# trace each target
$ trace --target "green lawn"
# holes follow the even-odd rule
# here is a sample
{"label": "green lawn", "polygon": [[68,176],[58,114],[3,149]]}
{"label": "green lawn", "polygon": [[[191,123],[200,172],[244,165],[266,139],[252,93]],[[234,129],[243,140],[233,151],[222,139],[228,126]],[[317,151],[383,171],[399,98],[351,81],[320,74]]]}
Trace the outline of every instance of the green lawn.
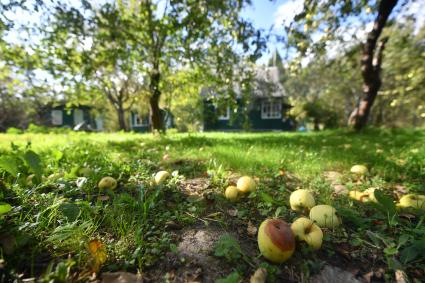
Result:
{"label": "green lawn", "polygon": [[[208,133],[155,136],[148,134],[88,134],[84,133],[0,135],[0,201],[12,204],[13,210],[0,217],[0,240],[2,247],[0,258],[4,260],[0,273],[6,280],[11,280],[21,273],[26,277],[36,276],[45,280],[86,280],[92,271],[98,272],[116,271],[143,272],[155,280],[166,280],[168,265],[164,265],[170,253],[177,256],[182,235],[188,228],[216,227],[233,235],[242,247],[244,261],[230,256],[221,260],[230,263],[212,278],[226,277],[230,273],[247,279],[259,265],[267,268],[270,281],[279,281],[289,277],[296,281],[315,275],[325,263],[336,265],[349,265],[364,274],[382,267],[386,280],[392,280],[396,270],[404,270],[410,279],[425,280],[425,234],[423,212],[414,210],[391,212],[391,206],[402,194],[413,193],[425,194],[425,130],[379,130],[375,129],[358,134],[342,130],[313,133]],[[269,264],[259,256],[254,236],[243,233],[248,222],[258,227],[264,218],[277,216],[290,223],[300,215],[289,210],[289,193],[298,188],[310,189],[314,193],[317,203],[331,204],[336,208],[344,224],[335,230],[325,230],[325,240],[321,250],[315,253],[300,243],[291,261],[278,266]],[[333,188],[323,175],[330,170],[342,173],[341,182],[348,190],[364,190],[370,187],[382,189],[385,199],[380,203],[358,203],[343,195],[335,195]],[[242,175],[251,175],[257,179],[258,190],[232,204],[222,196],[224,189]],[[159,187],[152,183],[152,175],[159,170],[178,171],[164,184]],[[100,191],[96,185],[103,176],[112,176],[118,180],[118,187],[114,190]],[[88,244],[93,238],[101,242],[107,257],[105,262],[88,249]],[[356,164],[365,164],[369,169],[368,175],[360,179],[350,173],[350,167]],[[186,188],[193,178],[202,189],[192,194]],[[229,216],[228,210],[237,211],[236,215]],[[172,225],[179,226],[178,230],[169,229]],[[162,269],[164,274],[158,274],[157,269]],[[350,257],[344,259],[344,250]]]}

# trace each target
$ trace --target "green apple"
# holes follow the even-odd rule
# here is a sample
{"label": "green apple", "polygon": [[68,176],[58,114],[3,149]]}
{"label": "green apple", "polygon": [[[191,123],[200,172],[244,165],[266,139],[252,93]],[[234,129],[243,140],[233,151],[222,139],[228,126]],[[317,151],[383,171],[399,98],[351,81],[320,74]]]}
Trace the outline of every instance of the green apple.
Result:
{"label": "green apple", "polygon": [[408,194],[401,197],[397,206],[400,207],[404,208],[411,207],[413,208],[425,210],[425,195]]}
{"label": "green apple", "polygon": [[335,208],[329,205],[318,205],[313,207],[310,211],[310,219],[318,225],[319,227],[324,228],[334,228],[340,225],[340,219],[337,217]]}
{"label": "green apple", "polygon": [[360,176],[364,175],[368,172],[368,168],[366,166],[362,165],[353,165],[355,166],[351,167],[350,172]]}
{"label": "green apple", "polygon": [[170,175],[167,171],[160,171],[156,173],[154,178],[156,186],[157,185],[159,185],[163,183]]}
{"label": "green apple", "polygon": [[316,225],[313,221],[306,217],[302,217],[297,219],[292,223],[291,228],[296,238],[306,242],[309,246],[315,250],[319,249],[321,247],[323,239],[323,233],[320,227]]}
{"label": "green apple", "polygon": [[99,181],[98,186],[99,189],[110,189],[112,190],[116,188],[117,186],[117,180],[112,177],[106,176],[108,177],[104,177]]}
{"label": "green apple", "polygon": [[231,201],[236,201],[238,197],[238,190],[236,186],[230,186],[226,188],[225,193],[225,197]]}
{"label": "green apple", "polygon": [[295,238],[293,233],[289,224],[282,220],[278,219],[267,219],[262,222],[259,228],[258,235],[258,243],[259,249],[262,255],[267,259],[272,262],[276,263],[280,263],[285,261],[289,259],[292,255],[295,249]]}
{"label": "green apple", "polygon": [[301,212],[305,209],[310,209],[315,206],[315,200],[312,194],[307,190],[303,189],[299,189],[291,193],[290,198],[290,205],[292,210]]}
{"label": "green apple", "polygon": [[242,193],[246,193],[255,191],[256,187],[256,183],[255,182],[251,177],[247,176],[242,176],[244,177],[239,178],[237,182],[237,189]]}

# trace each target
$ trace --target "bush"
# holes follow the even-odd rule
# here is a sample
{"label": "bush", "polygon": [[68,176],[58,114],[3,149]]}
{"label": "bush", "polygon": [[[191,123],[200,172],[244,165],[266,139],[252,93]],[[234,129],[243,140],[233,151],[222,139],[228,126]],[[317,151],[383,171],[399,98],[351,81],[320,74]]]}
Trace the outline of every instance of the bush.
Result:
{"label": "bush", "polygon": [[11,127],[7,129],[6,132],[8,134],[22,134],[23,131],[20,129],[13,127]]}
{"label": "bush", "polygon": [[62,127],[51,127],[36,125],[32,123],[30,123],[26,131],[28,133],[44,133],[42,134],[54,133],[59,134],[64,133],[68,133],[72,131],[70,128]]}

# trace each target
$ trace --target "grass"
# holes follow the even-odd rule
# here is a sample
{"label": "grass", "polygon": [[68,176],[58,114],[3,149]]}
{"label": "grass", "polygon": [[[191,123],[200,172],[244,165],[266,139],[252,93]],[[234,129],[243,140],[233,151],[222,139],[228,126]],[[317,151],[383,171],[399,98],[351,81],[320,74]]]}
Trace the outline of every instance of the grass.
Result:
{"label": "grass", "polygon": [[[176,243],[175,235],[164,228],[171,222],[186,227],[205,222],[211,212],[233,207],[238,210],[238,223],[252,222],[257,225],[266,217],[280,216],[289,223],[298,216],[289,210],[288,200],[290,192],[299,187],[313,190],[318,203],[332,204],[343,217],[344,227],[326,234],[324,248],[317,254],[303,248],[291,263],[295,271],[309,277],[317,268],[317,263],[326,262],[336,255],[335,244],[342,247],[346,244],[354,262],[359,265],[369,261],[371,252],[375,255],[374,266],[384,267],[386,279],[391,280],[398,269],[405,270],[411,279],[424,280],[424,215],[414,211],[392,213],[386,198],[397,199],[396,188],[403,191],[425,194],[425,130],[396,130],[372,129],[359,134],[341,130],[312,133],[218,133],[174,134],[163,136],[127,133],[105,134],[72,133],[54,134],[0,134],[0,201],[13,205],[13,210],[0,218],[0,241],[2,245],[0,256],[5,262],[2,276],[6,281],[15,279],[18,273],[47,280],[81,280],[91,272],[125,270],[133,272],[149,270],[164,260],[167,252],[175,250]],[[342,172],[344,184],[348,189],[364,190],[370,187],[378,187],[385,192],[381,204],[359,204],[344,196],[336,197],[322,174],[327,171]],[[258,178],[259,190],[236,204],[231,204],[222,197],[222,191],[235,175],[253,175]],[[212,183],[214,206],[210,206],[208,201],[193,200],[183,193],[180,185],[183,179],[207,177]],[[152,174],[161,169],[172,171],[178,170],[167,183],[159,187],[152,183]],[[96,238],[107,251],[107,259],[104,263],[86,246]],[[366,164],[370,171],[366,179],[359,180],[348,173],[353,164]],[[112,176],[118,180],[118,189],[101,191],[96,186],[103,176]],[[243,268],[236,268],[242,277],[248,277],[255,262]],[[271,265],[267,265],[270,281],[279,271]],[[214,220],[231,230],[224,215]],[[312,259],[305,262],[304,257]]]}

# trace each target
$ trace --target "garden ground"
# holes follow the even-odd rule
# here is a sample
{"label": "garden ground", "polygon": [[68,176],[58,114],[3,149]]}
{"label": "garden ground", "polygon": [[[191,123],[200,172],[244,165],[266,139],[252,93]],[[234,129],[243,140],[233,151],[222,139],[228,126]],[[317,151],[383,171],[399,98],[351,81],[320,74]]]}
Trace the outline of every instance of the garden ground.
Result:
{"label": "garden ground", "polygon": [[[125,133],[109,134],[66,133],[58,134],[0,134],[0,201],[11,205],[14,209],[0,216],[0,281],[35,277],[46,282],[101,280],[115,283],[118,277],[146,282],[213,282],[220,279],[224,282],[247,281],[259,267],[266,268],[269,282],[329,281],[332,276],[336,282],[391,281],[405,277],[418,282],[425,282],[425,241],[424,214],[420,211],[393,210],[394,202],[407,193],[425,193],[425,130],[384,130],[372,129],[359,134],[342,130],[311,133],[214,133],[154,135]],[[335,206],[343,224],[334,230],[324,229],[325,236],[322,248],[315,252],[302,243],[297,243],[296,251],[290,260],[280,265],[272,265],[259,255],[256,239],[257,226],[267,217],[279,217],[290,223],[301,215],[289,209],[289,194],[299,187],[313,191],[317,203]],[[223,198],[224,189],[243,175],[254,176],[259,189],[233,203]],[[372,187],[380,189],[384,194],[380,201],[364,203],[350,199],[346,193],[351,190],[364,190]],[[103,176],[112,176],[119,182],[115,190],[99,190],[97,184]],[[167,170],[174,173],[164,184],[157,186],[151,180],[157,170]],[[353,164],[365,164],[370,170],[366,177],[360,178],[349,173]]]}

